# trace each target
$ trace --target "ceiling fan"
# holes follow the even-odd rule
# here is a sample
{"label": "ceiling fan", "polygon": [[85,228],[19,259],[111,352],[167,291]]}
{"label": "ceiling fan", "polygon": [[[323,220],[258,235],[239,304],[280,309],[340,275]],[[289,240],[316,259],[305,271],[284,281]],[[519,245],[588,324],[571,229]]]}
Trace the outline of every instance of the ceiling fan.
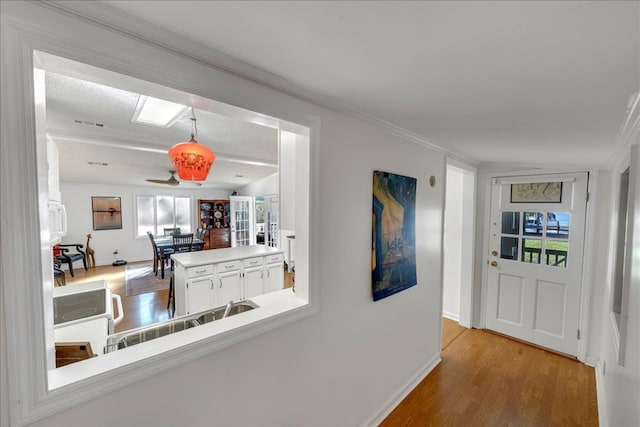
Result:
{"label": "ceiling fan", "polygon": [[[185,184],[185,182],[181,182],[176,179],[175,176],[176,171],[175,170],[171,170],[169,171],[171,175],[169,179],[165,180],[155,179],[146,179],[146,181],[153,183],[173,186],[177,186],[183,184]],[[187,183],[190,184],[194,186],[201,186],[202,184],[198,182],[191,182]]]}

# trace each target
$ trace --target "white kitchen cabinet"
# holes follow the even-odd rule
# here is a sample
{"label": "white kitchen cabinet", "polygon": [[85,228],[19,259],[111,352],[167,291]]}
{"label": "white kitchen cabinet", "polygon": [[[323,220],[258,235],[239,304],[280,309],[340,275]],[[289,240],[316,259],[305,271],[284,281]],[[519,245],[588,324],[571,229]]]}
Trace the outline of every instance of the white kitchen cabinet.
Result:
{"label": "white kitchen cabinet", "polygon": [[230,301],[237,301],[242,299],[242,279],[240,270],[230,272],[218,273],[217,278],[217,286],[214,292],[214,298],[215,304],[210,307],[211,308],[227,304]]}
{"label": "white kitchen cabinet", "polygon": [[187,310],[185,314],[193,313],[209,309],[214,306],[214,294],[213,289],[214,281],[213,276],[205,276],[203,277],[192,278],[186,281],[186,304]]}
{"label": "white kitchen cabinet", "polygon": [[263,266],[247,268],[243,272],[243,276],[244,298],[247,299],[259,295],[261,295],[265,292],[263,291],[264,285],[263,281],[264,275]]}
{"label": "white kitchen cabinet", "polygon": [[[282,251],[262,245],[209,250],[176,254],[172,255],[174,266],[176,315],[181,315],[197,312],[224,305],[231,301],[238,301],[264,294],[269,289],[273,290],[282,289],[284,280],[282,263],[284,258]],[[270,283],[266,282],[268,275]]]}
{"label": "white kitchen cabinet", "polygon": [[242,265],[243,271],[242,270],[243,282],[244,298],[250,298],[264,293],[263,290],[264,286],[263,282],[264,274],[263,268],[264,264],[264,257],[252,257],[254,258],[249,258],[242,261]]}
{"label": "white kitchen cabinet", "polygon": [[282,253],[265,255],[265,261],[264,286],[263,293],[267,293],[283,289],[284,285],[284,266],[283,268],[284,256]]}

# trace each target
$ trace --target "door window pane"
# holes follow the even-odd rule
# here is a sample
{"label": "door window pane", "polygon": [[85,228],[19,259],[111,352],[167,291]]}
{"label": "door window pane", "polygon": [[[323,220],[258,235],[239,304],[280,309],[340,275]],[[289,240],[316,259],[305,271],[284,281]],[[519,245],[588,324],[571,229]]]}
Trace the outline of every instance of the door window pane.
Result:
{"label": "door window pane", "polygon": [[567,268],[568,245],[568,241],[561,241],[547,240],[545,243],[545,250],[546,264],[552,266],[563,267]]}
{"label": "door window pane", "polygon": [[522,262],[540,264],[542,240],[538,239],[526,239],[522,238]]}
{"label": "door window pane", "polygon": [[502,234],[515,234],[515,235],[519,234],[520,212],[502,212]]}
{"label": "door window pane", "polygon": [[547,237],[556,239],[568,239],[569,235],[570,217],[570,213],[566,212],[547,212]]}
{"label": "door window pane", "polygon": [[501,245],[500,258],[505,259],[516,260],[518,252],[518,237],[509,237],[501,236]]}
{"label": "door window pane", "polygon": [[524,212],[524,235],[529,236],[542,236],[543,226],[543,213],[539,212]]}

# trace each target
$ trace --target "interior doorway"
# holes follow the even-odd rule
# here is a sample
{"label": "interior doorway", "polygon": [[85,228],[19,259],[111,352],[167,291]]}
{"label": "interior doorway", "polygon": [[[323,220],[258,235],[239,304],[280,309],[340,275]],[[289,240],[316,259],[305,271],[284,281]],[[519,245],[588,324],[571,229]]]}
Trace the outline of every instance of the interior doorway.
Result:
{"label": "interior doorway", "polygon": [[454,321],[467,328],[471,328],[472,308],[473,253],[475,228],[475,194],[476,176],[475,172],[449,160],[447,161],[445,201],[443,281],[443,316]]}

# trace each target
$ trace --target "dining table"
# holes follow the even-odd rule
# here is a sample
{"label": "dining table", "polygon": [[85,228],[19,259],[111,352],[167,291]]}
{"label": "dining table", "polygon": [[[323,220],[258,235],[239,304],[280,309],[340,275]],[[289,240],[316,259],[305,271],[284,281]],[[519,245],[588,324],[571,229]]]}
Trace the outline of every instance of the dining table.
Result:
{"label": "dining table", "polygon": [[[162,235],[160,236],[155,236],[154,239],[157,248],[159,252],[163,252],[167,249],[173,249],[173,236],[169,235],[169,236]],[[205,241],[194,236],[192,246],[192,251],[198,251],[203,250],[204,245]],[[161,276],[164,280],[164,261],[161,264]]]}

